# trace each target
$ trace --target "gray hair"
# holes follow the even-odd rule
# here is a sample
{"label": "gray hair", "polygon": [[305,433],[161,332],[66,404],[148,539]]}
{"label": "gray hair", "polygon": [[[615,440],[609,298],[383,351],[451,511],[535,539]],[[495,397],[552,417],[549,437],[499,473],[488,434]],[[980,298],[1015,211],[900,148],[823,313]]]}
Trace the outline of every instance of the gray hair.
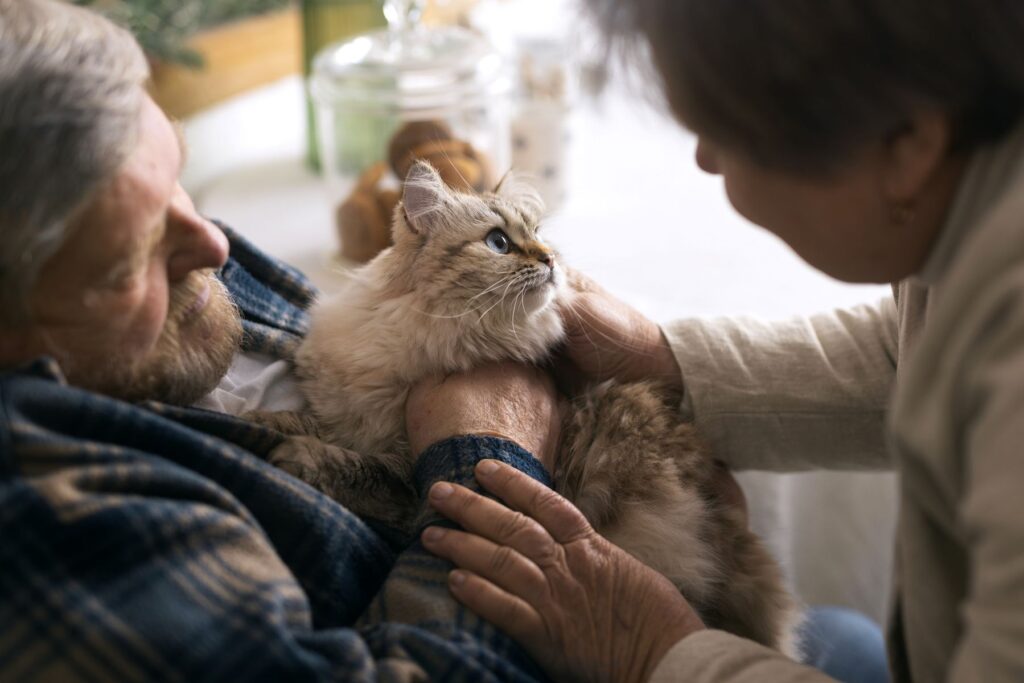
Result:
{"label": "gray hair", "polygon": [[41,267],[62,245],[77,214],[105,181],[111,180],[134,147],[148,66],[142,51],[130,34],[93,12],[52,0],[0,0],[0,324],[20,324],[28,318],[28,297]]}
{"label": "gray hair", "polygon": [[1024,1],[1008,0],[584,0],[612,45],[625,49],[628,57],[650,58],[658,70],[668,102],[674,112],[695,131],[718,144],[738,151],[766,166],[816,174],[846,161],[863,143],[901,130],[918,109],[945,113],[952,121],[954,151],[966,152],[1002,139],[1021,119],[1024,112]]}

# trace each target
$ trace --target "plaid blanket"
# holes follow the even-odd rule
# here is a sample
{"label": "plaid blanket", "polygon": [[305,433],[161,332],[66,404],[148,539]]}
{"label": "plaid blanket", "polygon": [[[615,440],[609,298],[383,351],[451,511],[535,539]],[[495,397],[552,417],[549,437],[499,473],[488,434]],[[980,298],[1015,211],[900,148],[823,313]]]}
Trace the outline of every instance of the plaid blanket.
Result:
{"label": "plaid blanket", "polygon": [[[0,374],[0,681],[411,681],[529,681],[543,676],[516,644],[454,602],[446,589],[447,564],[426,553],[418,542],[372,527],[330,499],[263,461],[282,435],[226,415],[150,402],[134,406],[66,385],[54,360],[43,357],[22,368]],[[246,318],[244,347],[288,358],[307,328],[305,309],[317,294],[299,273],[270,259],[228,230],[233,256],[220,273]],[[414,482],[421,492],[440,479],[472,485],[472,466],[483,457],[498,458],[547,483],[547,474],[531,455],[512,443],[492,438],[460,437],[433,446],[419,459]]]}

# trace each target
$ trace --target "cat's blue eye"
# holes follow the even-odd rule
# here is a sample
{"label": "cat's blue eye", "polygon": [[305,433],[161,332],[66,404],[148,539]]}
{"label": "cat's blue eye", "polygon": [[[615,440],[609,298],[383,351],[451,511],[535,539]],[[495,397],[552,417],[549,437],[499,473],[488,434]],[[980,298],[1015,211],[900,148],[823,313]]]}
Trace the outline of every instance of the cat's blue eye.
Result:
{"label": "cat's blue eye", "polygon": [[503,255],[509,253],[511,246],[511,241],[504,231],[496,228],[490,231],[485,238],[486,245],[492,250],[499,254]]}

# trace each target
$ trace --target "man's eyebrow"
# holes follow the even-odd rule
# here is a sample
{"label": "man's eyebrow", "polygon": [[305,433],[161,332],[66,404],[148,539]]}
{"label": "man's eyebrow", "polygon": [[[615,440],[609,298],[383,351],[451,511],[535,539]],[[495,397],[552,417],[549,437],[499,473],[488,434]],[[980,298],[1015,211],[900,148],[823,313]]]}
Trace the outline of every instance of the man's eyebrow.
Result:
{"label": "man's eyebrow", "polygon": [[189,154],[189,150],[187,142],[183,123],[179,120],[175,119],[171,119],[171,123],[174,130],[179,148],[180,157],[179,176],[186,166]]}

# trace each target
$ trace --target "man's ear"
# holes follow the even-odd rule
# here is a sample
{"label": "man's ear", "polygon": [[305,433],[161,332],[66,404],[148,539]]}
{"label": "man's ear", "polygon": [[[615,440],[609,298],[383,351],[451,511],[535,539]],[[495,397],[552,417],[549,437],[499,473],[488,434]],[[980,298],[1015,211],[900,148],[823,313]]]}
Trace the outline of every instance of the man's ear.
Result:
{"label": "man's ear", "polygon": [[951,151],[952,124],[948,116],[935,112],[915,112],[905,125],[890,135],[885,144],[884,191],[891,202],[913,203],[950,155]]}
{"label": "man's ear", "polygon": [[438,173],[430,164],[422,160],[416,162],[409,171],[405,180],[403,190],[403,209],[405,221],[411,231],[417,234],[427,235],[434,229],[442,216],[450,197],[450,192]]}

